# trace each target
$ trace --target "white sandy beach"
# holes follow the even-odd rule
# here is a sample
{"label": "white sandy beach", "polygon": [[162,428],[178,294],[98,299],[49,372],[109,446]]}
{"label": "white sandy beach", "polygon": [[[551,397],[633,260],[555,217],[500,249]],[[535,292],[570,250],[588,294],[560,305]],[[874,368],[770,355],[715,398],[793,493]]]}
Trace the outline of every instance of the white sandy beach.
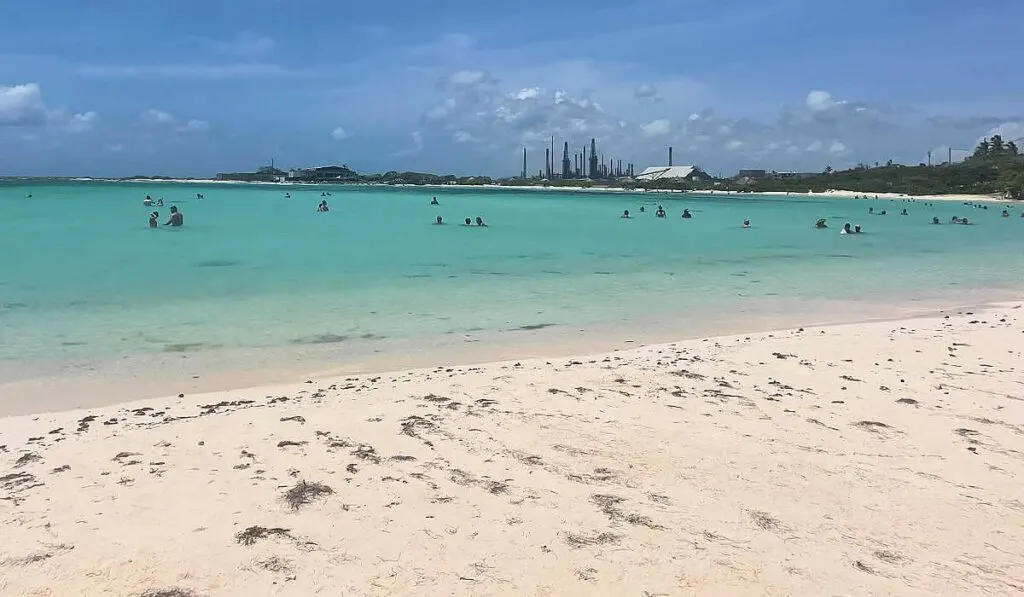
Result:
{"label": "white sandy beach", "polygon": [[1024,310],[1019,303],[932,317],[695,340],[599,355],[408,371],[141,401],[92,410],[0,418],[0,595],[98,595],[181,597],[353,595],[1019,595],[1024,589],[1024,359]]}

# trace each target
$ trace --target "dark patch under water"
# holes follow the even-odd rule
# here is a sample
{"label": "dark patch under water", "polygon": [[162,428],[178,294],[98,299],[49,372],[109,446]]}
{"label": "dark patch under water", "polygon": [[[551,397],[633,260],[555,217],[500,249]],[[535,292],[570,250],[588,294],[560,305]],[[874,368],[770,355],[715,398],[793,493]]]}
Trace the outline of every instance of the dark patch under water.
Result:
{"label": "dark patch under water", "polygon": [[163,347],[163,352],[168,353],[182,353],[197,350],[205,346],[201,343],[177,343],[175,344],[168,344]]}
{"label": "dark patch under water", "polygon": [[512,331],[533,331],[555,326],[557,324],[549,323],[542,323],[540,324],[532,324],[520,326],[512,329]]}
{"label": "dark patch under water", "polygon": [[241,265],[242,261],[232,260],[207,260],[196,263],[194,267],[208,268],[233,267]]}
{"label": "dark patch under water", "polygon": [[2,307],[6,310],[11,310],[23,308],[27,308],[29,304],[21,302],[7,302],[2,304]]}
{"label": "dark patch under water", "polygon": [[349,337],[347,336],[328,333],[306,338],[300,338],[292,341],[293,344],[325,344],[340,343],[348,341]]}

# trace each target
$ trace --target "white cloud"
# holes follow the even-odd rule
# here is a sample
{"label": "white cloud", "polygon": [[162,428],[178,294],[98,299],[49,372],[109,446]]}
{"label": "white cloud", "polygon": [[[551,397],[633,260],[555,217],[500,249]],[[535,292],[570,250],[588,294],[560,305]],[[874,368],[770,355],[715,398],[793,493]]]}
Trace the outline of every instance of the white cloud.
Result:
{"label": "white cloud", "polygon": [[516,99],[521,100],[534,99],[538,97],[540,93],[540,89],[536,87],[531,88],[525,88],[521,90],[515,95]]}
{"label": "white cloud", "polygon": [[[575,154],[594,137],[602,154],[635,162],[638,167],[663,161],[664,146],[671,144],[689,161],[725,171],[756,165],[783,170],[821,170],[829,159],[836,168],[890,159],[914,164],[922,149],[950,139],[963,148],[984,131],[989,135],[999,131],[1007,140],[1024,135],[1024,121],[956,118],[935,119],[881,105],[838,98],[824,90],[813,90],[783,107],[775,118],[756,119],[720,115],[711,109],[693,111],[693,104],[666,102],[655,109],[661,114],[644,114],[645,108],[636,109],[636,98],[652,92],[641,84],[627,85],[623,95],[614,97],[603,91],[602,100],[610,97],[615,110],[607,110],[592,96],[536,83],[551,83],[543,75],[533,80],[519,77],[505,89],[484,70],[453,77],[463,85],[443,87],[445,94],[434,107],[425,109],[421,129],[424,135],[452,145],[453,156],[479,164],[486,162],[514,172],[507,156],[528,147],[533,155],[547,147],[554,135],[559,156],[561,143],[568,140],[571,153]],[[673,114],[665,107],[678,104],[680,113]]]}
{"label": "white cloud", "polygon": [[[996,135],[1001,136],[1004,142],[1015,141],[1017,145],[1022,145],[1021,140],[1024,139],[1024,120],[1020,121],[1014,121],[1004,122],[986,131],[984,135],[976,140],[975,146],[985,138],[990,138]],[[1024,147],[1020,147],[1021,150],[1024,151]]]}
{"label": "white cloud", "polygon": [[347,139],[351,137],[351,134],[344,128],[339,126],[332,130],[331,135],[333,139],[338,141]]}
{"label": "white cloud", "polygon": [[206,121],[193,119],[176,129],[180,132],[207,132],[210,128],[210,124]]}
{"label": "white cloud", "polygon": [[12,86],[0,86],[0,126],[19,126],[40,125],[45,123],[47,118],[47,110],[42,98],[40,87],[35,82]]}
{"label": "white cloud", "polygon": [[663,136],[667,134],[671,131],[671,121],[667,119],[657,119],[641,127],[645,136],[650,137]]}
{"label": "white cloud", "polygon": [[99,115],[94,111],[90,111],[83,113],[73,114],[68,122],[66,126],[67,131],[74,134],[80,134],[92,130]]}
{"label": "white cloud", "polygon": [[646,99],[655,98],[658,94],[658,90],[657,86],[651,83],[643,83],[634,90],[634,97],[640,99]]}
{"label": "white cloud", "polygon": [[144,112],[141,118],[146,124],[173,124],[176,120],[174,116],[168,112],[157,109],[149,109]]}
{"label": "white cloud", "polygon": [[465,85],[467,86],[476,84],[484,80],[486,75],[485,71],[475,70],[461,70],[452,74],[449,79],[452,84],[459,85]]}
{"label": "white cloud", "polygon": [[812,90],[808,95],[805,101],[806,106],[813,111],[822,111],[827,110],[835,105],[835,102],[832,98],[831,94],[825,91],[817,90]]}

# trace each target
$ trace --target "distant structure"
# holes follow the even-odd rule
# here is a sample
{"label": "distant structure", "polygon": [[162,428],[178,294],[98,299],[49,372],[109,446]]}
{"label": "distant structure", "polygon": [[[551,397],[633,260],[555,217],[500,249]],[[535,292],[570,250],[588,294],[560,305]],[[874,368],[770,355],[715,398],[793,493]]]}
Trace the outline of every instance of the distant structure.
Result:
{"label": "distant structure", "polygon": [[589,171],[589,176],[591,179],[598,178],[600,175],[598,158],[596,152],[596,140],[592,137],[590,148]]}
{"label": "distant structure", "polygon": [[669,145],[668,152],[668,166],[671,167],[673,166],[673,147]]}
{"label": "distant structure", "polygon": [[561,175],[563,179],[571,178],[571,171],[572,164],[569,159],[568,142],[565,142],[564,146],[562,164],[562,171]]}
{"label": "distant structure", "polygon": [[741,169],[735,177],[736,180],[744,179],[754,181],[768,179],[768,172],[763,169]]}
{"label": "distant structure", "polygon": [[523,155],[522,178],[525,179],[527,178],[527,148],[524,146]]}
{"label": "distant structure", "polygon": [[658,181],[710,182],[713,178],[697,166],[690,165],[688,166],[663,166],[649,167],[634,178],[639,181],[645,181],[649,182]]}
{"label": "distant structure", "polygon": [[547,148],[545,148],[545,171],[544,176],[547,180],[551,178],[551,165],[550,150]]}

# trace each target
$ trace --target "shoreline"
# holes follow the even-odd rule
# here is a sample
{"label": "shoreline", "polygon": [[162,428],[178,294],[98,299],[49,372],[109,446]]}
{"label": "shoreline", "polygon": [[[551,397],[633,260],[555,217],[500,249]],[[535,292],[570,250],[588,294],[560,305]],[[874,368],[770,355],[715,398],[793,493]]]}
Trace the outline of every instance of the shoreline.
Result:
{"label": "shoreline", "polygon": [[898,193],[870,193],[837,189],[831,189],[820,193],[772,191],[751,193],[728,190],[706,189],[683,190],[665,189],[631,189],[603,186],[502,185],[427,185],[402,184],[330,182],[270,182],[230,181],[211,179],[121,179],[91,178],[70,178],[65,180],[69,182],[97,182],[143,184],[245,185],[253,186],[298,187],[355,187],[440,190],[449,189],[468,189],[547,192],[620,194],[627,195],[683,195],[698,198],[709,196],[758,196],[804,198],[836,198],[840,199],[934,201],[993,203],[1004,205],[1015,205],[1021,202],[993,195],[977,194],[914,195]]}
{"label": "shoreline", "polygon": [[696,325],[687,315],[591,325],[552,324],[518,329],[417,338],[402,338],[320,345],[225,349],[180,353],[147,353],[61,361],[0,363],[0,393],[6,397],[0,405],[0,418],[111,406],[135,400],[190,394],[243,390],[257,386],[298,383],[307,379],[393,373],[397,371],[434,367],[475,366],[526,359],[555,358],[628,350],[682,341],[707,340],[739,334],[768,333],[806,327],[838,326],[920,319],[1009,304],[1021,299],[1018,289],[990,289],[977,295],[955,294],[924,300],[838,301],[821,299],[797,311],[796,305],[755,302],[749,311],[701,315]]}
{"label": "shoreline", "polygon": [[1024,589],[1024,506],[1019,495],[1024,408],[1020,337],[1024,329],[1024,310],[1020,301],[940,316],[704,338],[593,355],[399,371],[134,402],[102,408],[0,419],[0,517],[6,532],[0,551],[0,589],[6,594],[142,595],[154,590],[209,597],[272,593],[288,597],[330,592],[380,596],[430,593],[459,595],[790,594],[1017,594]]}

